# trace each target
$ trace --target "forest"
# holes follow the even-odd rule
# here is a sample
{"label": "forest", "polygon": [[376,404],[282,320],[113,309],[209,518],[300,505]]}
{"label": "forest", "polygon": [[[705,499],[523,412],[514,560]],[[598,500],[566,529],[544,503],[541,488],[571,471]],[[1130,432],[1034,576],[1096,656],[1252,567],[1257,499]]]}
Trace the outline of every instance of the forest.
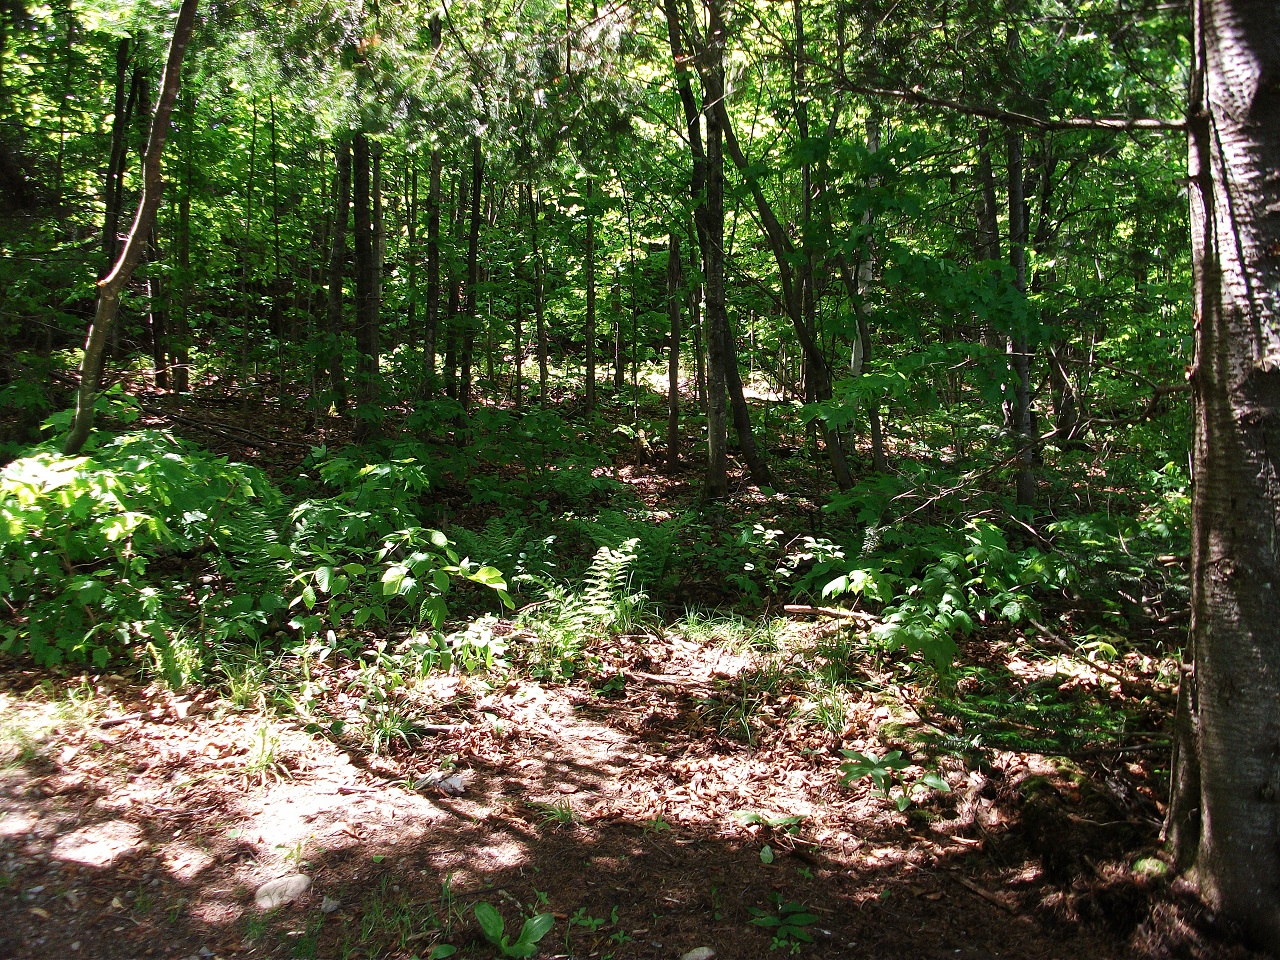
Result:
{"label": "forest", "polygon": [[0,18],[0,896],[0,957],[600,958],[907,957],[1263,957],[1280,942],[1280,778],[1277,519],[1280,232],[1280,12],[1257,0],[660,0],[287,0],[3,0]]}

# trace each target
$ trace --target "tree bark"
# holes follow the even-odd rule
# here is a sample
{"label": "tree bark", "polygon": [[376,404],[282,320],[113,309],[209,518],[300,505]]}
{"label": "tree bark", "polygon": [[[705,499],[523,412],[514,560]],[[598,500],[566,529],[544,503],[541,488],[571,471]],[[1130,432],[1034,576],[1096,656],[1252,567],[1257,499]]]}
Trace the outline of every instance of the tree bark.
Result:
{"label": "tree bark", "polygon": [[[1030,395],[1031,346],[1027,329],[1031,317],[1016,319],[1007,346],[1009,366],[1014,378],[1012,400],[1006,406],[1006,421],[1014,436],[1016,471],[1016,502],[1021,506],[1033,506],[1036,499],[1036,481],[1034,473],[1035,440]],[[1024,194],[1022,132],[1011,128],[1006,134],[1010,241],[1010,259],[1016,288],[1024,298],[1027,291],[1027,265],[1026,250],[1028,239],[1026,204]]]}
{"label": "tree bark", "polygon": [[668,311],[670,330],[668,369],[668,445],[667,456],[669,469],[675,470],[679,465],[681,443],[680,430],[680,404],[679,385],[681,338],[681,307],[679,298],[681,277],[680,245],[678,234],[672,230],[669,241],[667,271],[666,270]]}
{"label": "tree bark", "polygon": [[1280,8],[1267,0],[1198,0],[1193,5],[1194,30],[1189,149],[1196,350],[1190,376],[1196,405],[1193,457],[1192,622],[1181,691],[1174,764],[1174,791],[1166,827],[1180,866],[1191,871],[1204,898],[1223,919],[1241,928],[1259,949],[1273,949],[1280,940],[1280,650],[1280,540],[1280,306],[1275,291],[1280,288],[1280,186],[1274,172],[1280,168]]}
{"label": "tree bark", "polygon": [[327,362],[329,381],[335,404],[340,413],[346,413],[348,403],[343,364],[342,324],[344,279],[347,248],[347,230],[351,199],[351,145],[349,137],[343,136],[335,141],[335,171],[333,224],[331,234],[326,316],[327,324],[328,356]]}
{"label": "tree bark", "polygon": [[74,456],[82,450],[92,427],[96,397],[101,379],[106,343],[118,311],[121,293],[137,265],[154,224],[163,189],[161,159],[168,132],[170,119],[181,84],[181,69],[184,53],[194,29],[198,0],[183,0],[172,36],[144,157],[142,190],[134,220],[125,243],[113,268],[99,283],[95,316],[89,328],[81,367],[72,428],[63,446],[63,455]]}
{"label": "tree bark", "polygon": [[430,161],[430,178],[428,192],[427,251],[427,281],[423,357],[425,377],[425,391],[429,396],[436,391],[436,365],[440,294],[440,248],[439,239],[440,217],[440,194],[442,159],[440,149],[432,149]]}
{"label": "tree bark", "polygon": [[373,219],[373,178],[371,144],[366,134],[357,131],[352,137],[352,181],[353,235],[355,255],[355,329],[357,352],[356,385],[359,402],[357,412],[356,436],[358,443],[370,439],[376,432],[378,389],[378,274],[376,240]]}
{"label": "tree bark", "polygon": [[541,407],[545,408],[548,400],[548,343],[544,311],[544,271],[539,242],[539,209],[541,202],[540,195],[533,187],[531,180],[528,186],[531,246],[531,255],[533,263],[533,295],[535,315],[539,373],[539,402]]}
{"label": "tree bark", "polygon": [[[706,118],[705,202],[700,205],[703,214],[704,260],[706,279],[706,303],[708,363],[708,464],[704,492],[707,500],[727,499],[728,494],[726,380],[730,358],[726,349],[730,342],[724,283],[724,211],[723,132],[720,111],[711,110]],[[703,77],[706,99],[713,101],[723,93],[723,52],[726,38],[720,0],[706,0],[709,19],[709,33]]]}
{"label": "tree bark", "polygon": [[596,404],[596,300],[595,269],[595,216],[593,207],[594,201],[594,178],[588,178],[586,184],[586,247],[583,264],[586,287],[586,310],[584,336],[585,394],[584,398],[587,415],[593,414]]}
{"label": "tree bark", "polygon": [[120,210],[122,203],[123,175],[127,158],[127,131],[137,83],[136,74],[131,84],[127,84],[131,48],[129,38],[122,38],[116,43],[116,73],[111,143],[104,187],[105,212],[102,247],[106,265],[104,277],[116,260]]}
{"label": "tree bark", "polygon": [[467,275],[463,316],[464,328],[462,342],[459,399],[464,410],[470,407],[472,385],[472,363],[478,323],[477,311],[478,291],[480,279],[478,257],[482,191],[484,180],[484,159],[479,136],[472,136],[472,157],[470,206],[470,222],[467,261]]}
{"label": "tree bark", "polygon": [[194,146],[195,97],[188,93],[182,97],[180,128],[183,134],[183,186],[178,211],[177,261],[175,306],[171,344],[174,362],[171,385],[174,393],[186,393],[189,389],[190,305],[192,294],[190,210],[191,206]]}

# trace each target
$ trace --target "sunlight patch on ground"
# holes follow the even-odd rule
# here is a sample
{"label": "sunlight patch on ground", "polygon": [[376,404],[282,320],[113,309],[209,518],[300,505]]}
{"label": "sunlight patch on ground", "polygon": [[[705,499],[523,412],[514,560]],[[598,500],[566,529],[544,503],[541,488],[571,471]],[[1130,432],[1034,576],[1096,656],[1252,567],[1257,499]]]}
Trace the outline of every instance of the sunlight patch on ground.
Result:
{"label": "sunlight patch on ground", "polygon": [[53,845],[52,854],[54,858],[90,867],[107,867],[118,859],[133,853],[145,843],[142,832],[135,824],[116,820],[90,825],[58,838]]}

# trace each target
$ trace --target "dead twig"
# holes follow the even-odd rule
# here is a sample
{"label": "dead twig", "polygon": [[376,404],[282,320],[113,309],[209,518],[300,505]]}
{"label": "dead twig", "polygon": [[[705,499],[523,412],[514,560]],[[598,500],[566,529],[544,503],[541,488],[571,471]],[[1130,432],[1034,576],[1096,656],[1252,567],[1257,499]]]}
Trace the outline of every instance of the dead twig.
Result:
{"label": "dead twig", "polygon": [[1006,902],[996,894],[962,876],[954,874],[952,876],[955,881],[969,891],[1012,915],[1017,915],[1020,911]]}
{"label": "dead twig", "polygon": [[879,622],[878,617],[862,612],[843,608],[823,607],[794,604],[786,604],[783,609],[787,613],[802,615],[827,616],[832,618],[854,620],[866,624],[874,624]]}
{"label": "dead twig", "polygon": [[[1045,639],[1056,648],[1073,657],[1079,657],[1079,651],[1066,641],[1033,619],[1029,619],[1028,623]],[[1117,680],[1121,685],[1122,689],[1131,686],[1132,679],[1122,672],[1089,659],[1089,666],[1096,671]]]}

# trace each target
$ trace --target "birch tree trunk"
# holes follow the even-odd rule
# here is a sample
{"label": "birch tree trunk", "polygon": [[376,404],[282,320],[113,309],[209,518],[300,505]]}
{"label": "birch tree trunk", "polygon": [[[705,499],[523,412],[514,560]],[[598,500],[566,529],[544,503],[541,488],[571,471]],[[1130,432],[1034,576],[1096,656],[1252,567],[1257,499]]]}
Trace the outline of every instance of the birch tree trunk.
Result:
{"label": "birch tree trunk", "polygon": [[1176,727],[1173,795],[1166,827],[1179,864],[1197,879],[1202,896],[1222,918],[1240,927],[1259,949],[1273,949],[1280,940],[1280,633],[1280,304],[1280,58],[1280,8],[1270,0],[1196,0],[1193,6],[1194,31],[1189,150],[1196,352],[1190,375],[1195,403],[1193,464],[1192,618]]}

